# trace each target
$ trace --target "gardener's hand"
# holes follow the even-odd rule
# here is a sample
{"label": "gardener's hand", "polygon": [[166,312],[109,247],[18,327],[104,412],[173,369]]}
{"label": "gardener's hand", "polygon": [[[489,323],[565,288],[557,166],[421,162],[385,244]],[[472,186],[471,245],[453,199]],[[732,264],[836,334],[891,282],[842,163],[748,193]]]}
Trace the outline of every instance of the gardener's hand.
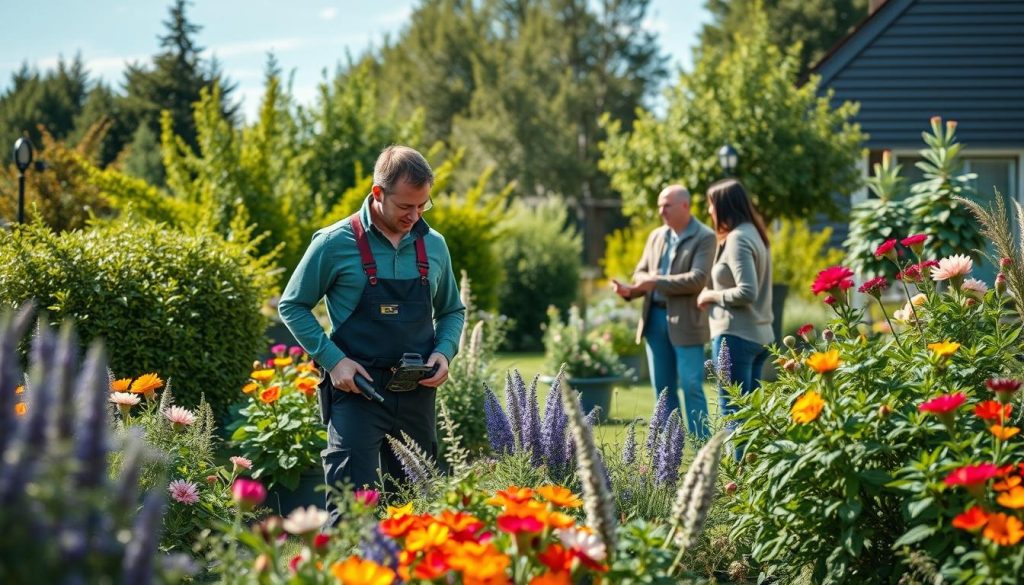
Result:
{"label": "gardener's hand", "polygon": [[448,359],[442,354],[434,351],[431,355],[425,365],[431,367],[437,364],[438,368],[435,374],[429,378],[425,378],[418,383],[428,387],[438,387],[446,381],[448,376]]}
{"label": "gardener's hand", "polygon": [[657,282],[657,277],[646,276],[635,280],[632,287],[633,290],[643,293],[653,291]]}
{"label": "gardener's hand", "polygon": [[360,393],[354,382],[354,377],[357,373],[362,375],[370,381],[374,381],[368,373],[360,364],[346,357],[336,364],[330,373],[332,385],[336,388],[347,392]]}
{"label": "gardener's hand", "polygon": [[718,296],[715,292],[708,289],[703,289],[696,300],[699,309],[704,310],[713,304],[717,304],[718,300]]}
{"label": "gardener's hand", "polygon": [[612,288],[617,295],[626,300],[632,300],[632,287],[631,287],[620,282],[612,278],[611,283]]}

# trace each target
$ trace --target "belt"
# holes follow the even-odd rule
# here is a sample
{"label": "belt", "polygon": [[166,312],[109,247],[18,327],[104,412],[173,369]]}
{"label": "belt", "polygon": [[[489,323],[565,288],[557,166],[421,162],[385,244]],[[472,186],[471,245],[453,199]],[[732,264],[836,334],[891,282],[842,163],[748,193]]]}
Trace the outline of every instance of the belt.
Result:
{"label": "belt", "polygon": [[652,300],[651,305],[653,307],[663,309],[667,309],[667,305],[666,301],[662,301]]}

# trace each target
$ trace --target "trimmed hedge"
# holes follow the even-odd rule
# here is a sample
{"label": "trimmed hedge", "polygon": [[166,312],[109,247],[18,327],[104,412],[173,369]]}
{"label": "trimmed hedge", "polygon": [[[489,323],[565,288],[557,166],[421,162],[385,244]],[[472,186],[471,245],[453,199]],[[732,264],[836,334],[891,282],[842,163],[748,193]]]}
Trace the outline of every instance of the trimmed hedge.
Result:
{"label": "trimmed hedge", "polygon": [[0,306],[15,307],[32,298],[54,324],[68,318],[74,322],[83,346],[100,337],[106,341],[110,367],[117,377],[134,377],[151,371],[173,381],[174,394],[181,404],[198,404],[202,392],[219,418],[224,416],[250,371],[253,357],[263,353],[266,318],[259,312],[262,301],[269,296],[272,279],[263,261],[250,257],[252,245],[230,242],[212,233],[171,231],[153,222],[136,223],[128,220],[95,225],[84,231],[55,233],[39,222],[0,233]]}

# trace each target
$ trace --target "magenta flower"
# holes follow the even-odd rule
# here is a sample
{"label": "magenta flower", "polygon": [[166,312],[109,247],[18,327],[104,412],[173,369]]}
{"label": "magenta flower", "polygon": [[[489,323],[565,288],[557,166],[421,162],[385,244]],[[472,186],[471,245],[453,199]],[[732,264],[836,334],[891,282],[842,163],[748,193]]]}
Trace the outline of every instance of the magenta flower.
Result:
{"label": "magenta flower", "polygon": [[986,386],[990,391],[994,392],[1001,403],[1008,404],[1011,400],[1013,394],[1018,391],[1022,383],[1018,380],[1007,378],[993,378],[986,381]]}
{"label": "magenta flower", "polygon": [[294,358],[296,358],[304,353],[303,347],[297,346],[291,346],[288,351],[289,355]]}
{"label": "magenta flower", "polygon": [[897,241],[896,239],[889,239],[876,248],[874,254],[876,258],[880,258],[884,257],[894,261],[896,258],[895,248]]}
{"label": "magenta flower", "polygon": [[380,492],[374,489],[362,489],[354,491],[354,499],[359,502],[368,507],[376,506],[380,497]]}
{"label": "magenta flower", "polygon": [[812,292],[816,295],[826,292],[833,296],[839,295],[841,291],[851,288],[853,284],[852,278],[854,274],[851,269],[841,266],[832,266],[819,272],[812,286]]}
{"label": "magenta flower", "polygon": [[243,478],[237,478],[232,486],[232,498],[243,512],[251,510],[263,502],[267,495],[266,489],[260,482]]}
{"label": "magenta flower", "polygon": [[880,299],[881,293],[884,289],[888,288],[889,284],[885,278],[885,277],[880,276],[871,279],[862,284],[859,288],[859,292],[872,296]]}
{"label": "magenta flower", "polygon": [[915,253],[920,254],[923,244],[927,241],[928,237],[926,234],[915,234],[902,239],[900,243],[905,246],[912,249]]}
{"label": "magenta flower", "polygon": [[803,338],[806,342],[810,343],[814,341],[815,337],[814,327],[813,324],[806,324],[798,328],[797,335]]}
{"label": "magenta flower", "polygon": [[196,484],[179,479],[171,482],[168,488],[172,498],[176,501],[188,505],[196,504],[199,500],[198,486]]}
{"label": "magenta flower", "polygon": [[951,487],[960,486],[965,488],[974,495],[982,494],[984,485],[987,481],[997,476],[999,472],[999,467],[992,463],[980,463],[982,464],[971,465],[960,467],[949,474],[944,481],[946,485]]}
{"label": "magenta flower", "polygon": [[288,347],[284,344],[277,344],[271,347],[271,353],[278,357],[283,357]]}
{"label": "magenta flower", "polygon": [[966,396],[962,393],[959,392],[952,394],[941,395],[919,405],[919,411],[941,416],[942,415],[954,412],[966,402]]}

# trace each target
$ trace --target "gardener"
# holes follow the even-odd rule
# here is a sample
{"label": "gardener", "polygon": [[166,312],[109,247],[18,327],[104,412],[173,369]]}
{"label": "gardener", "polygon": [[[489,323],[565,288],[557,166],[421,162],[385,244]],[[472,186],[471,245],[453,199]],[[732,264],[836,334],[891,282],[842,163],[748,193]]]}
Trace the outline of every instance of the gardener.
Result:
{"label": "gardener", "polygon": [[[385,474],[401,480],[406,476],[384,438],[389,435],[400,439],[403,430],[428,454],[436,455],[435,389],[447,379],[450,362],[458,351],[458,342],[465,316],[444,238],[425,223],[421,216],[433,206],[430,193],[434,180],[432,169],[420,152],[405,146],[388,146],[375,162],[372,190],[357,213],[314,234],[312,241],[291,277],[279,303],[280,317],[300,343],[326,373],[321,389],[322,410],[328,426],[328,446],[322,454],[327,485],[334,486],[345,480],[355,487],[375,486]],[[387,388],[404,353],[420,354],[428,367],[437,369],[410,391],[398,392]],[[313,314],[313,308],[324,298],[333,329],[329,338]],[[383,404],[366,398],[356,387],[356,375],[364,376],[384,399]],[[338,511],[328,496],[327,506],[332,526],[338,521]]]}
{"label": "gardener", "polygon": [[685,414],[690,435],[702,439],[708,438],[708,408],[702,385],[705,344],[711,339],[707,313],[697,307],[696,296],[707,284],[715,249],[715,236],[713,231],[691,215],[690,194],[683,186],[673,185],[664,189],[658,196],[658,210],[664,225],[652,231],[648,238],[630,286],[612,280],[614,291],[626,300],[643,297],[644,301],[636,341],[645,340],[652,385],[657,397],[660,392],[668,392],[667,402],[669,411],[680,408],[679,388],[682,387],[685,410],[680,409],[680,415]]}

